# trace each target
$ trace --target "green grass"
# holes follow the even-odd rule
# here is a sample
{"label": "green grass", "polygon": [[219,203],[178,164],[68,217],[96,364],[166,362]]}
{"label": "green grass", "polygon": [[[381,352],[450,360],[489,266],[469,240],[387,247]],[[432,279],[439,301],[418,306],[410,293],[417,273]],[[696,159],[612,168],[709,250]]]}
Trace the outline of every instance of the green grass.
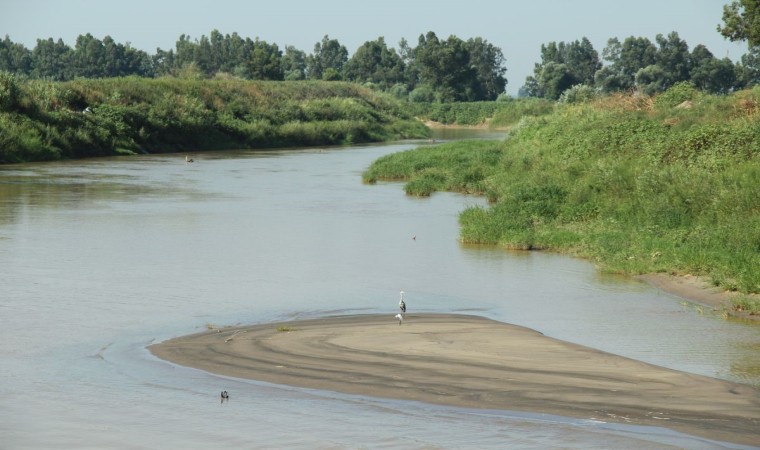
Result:
{"label": "green grass", "polygon": [[699,95],[691,108],[668,107],[666,103],[619,96],[581,105],[558,105],[553,113],[523,118],[504,141],[458,142],[435,147],[425,147],[380,158],[364,174],[365,181],[403,180],[409,195],[426,195],[445,190],[485,195],[490,206],[468,208],[460,216],[462,242],[491,244],[518,249],[548,249],[588,258],[606,272],[633,274],[656,272],[690,274],[709,278],[717,286],[748,294],[760,294],[760,111],[760,88],[725,96]]}
{"label": "green grass", "polygon": [[[150,153],[221,149],[348,144],[406,138],[426,137],[430,132],[407,111],[404,104],[389,96],[350,83],[310,81],[290,82],[249,81],[234,79],[197,80],[170,78],[149,79],[134,77],[107,79],[80,79],[68,82],[54,82],[38,80],[25,81],[0,73],[0,120],[0,163],[6,163],[138,153]],[[94,113],[82,113],[89,106]]]}
{"label": "green grass", "polygon": [[534,98],[525,98],[523,99],[510,99],[505,101],[441,103],[410,103],[409,107],[414,115],[423,120],[428,120],[449,125],[469,126],[486,124],[491,127],[500,128],[507,128],[516,124],[524,117],[540,116],[551,113],[555,107],[555,103],[549,100]]}

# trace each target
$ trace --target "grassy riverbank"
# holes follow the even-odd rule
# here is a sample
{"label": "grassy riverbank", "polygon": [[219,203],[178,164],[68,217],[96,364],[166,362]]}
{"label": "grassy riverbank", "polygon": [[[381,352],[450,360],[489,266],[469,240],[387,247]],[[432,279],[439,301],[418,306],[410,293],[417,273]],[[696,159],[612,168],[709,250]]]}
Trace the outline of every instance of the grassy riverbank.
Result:
{"label": "grassy riverbank", "polygon": [[522,118],[528,116],[538,116],[550,113],[554,110],[556,103],[550,100],[535,98],[525,98],[521,99],[510,99],[502,101],[480,102],[434,103],[410,103],[409,107],[415,116],[424,121],[430,121],[446,125],[471,126],[485,125],[495,128],[507,128],[516,124]]}
{"label": "grassy riverbank", "polygon": [[22,81],[7,73],[0,74],[0,163],[49,160],[135,153],[173,152],[187,150],[274,147],[341,144],[427,136],[428,130],[411,116],[399,102],[391,97],[350,83],[313,81],[293,82],[272,82],[225,79],[202,80],[169,78],[150,79],[134,77],[103,79],[79,79],[68,82],[34,80]]}
{"label": "grassy riverbank", "polygon": [[[405,180],[407,194],[425,195],[444,190],[486,195],[491,204],[488,208],[472,207],[460,214],[461,238],[464,242],[494,244],[517,249],[551,249],[591,259],[604,271],[629,274],[660,272],[708,277],[717,286],[747,294],[760,292],[760,104],[760,87],[726,96],[704,95],[680,85],[653,100],[648,98],[612,97],[582,105],[561,105],[551,114],[521,120],[504,142],[458,142],[390,155],[377,160],[364,174],[365,181]],[[756,296],[745,296],[736,302],[736,309],[760,311]]]}

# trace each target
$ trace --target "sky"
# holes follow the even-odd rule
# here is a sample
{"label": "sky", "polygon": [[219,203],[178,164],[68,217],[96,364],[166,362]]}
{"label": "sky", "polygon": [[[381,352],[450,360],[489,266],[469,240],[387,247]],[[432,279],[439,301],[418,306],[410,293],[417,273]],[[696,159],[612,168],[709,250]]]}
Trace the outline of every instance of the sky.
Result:
{"label": "sky", "polygon": [[571,42],[587,37],[600,55],[609,38],[618,37],[622,42],[627,36],[646,37],[654,42],[656,35],[676,31],[691,48],[703,43],[717,58],[728,57],[737,62],[747,49],[746,43],[733,43],[723,38],[715,28],[722,23],[722,8],[729,0],[397,0],[265,0],[191,0],[173,1],[151,0],[0,0],[0,38],[6,36],[32,50],[38,38],[60,38],[72,48],[78,35],[90,33],[100,40],[109,35],[116,41],[154,54],[157,48],[171,50],[182,33],[196,40],[216,29],[223,34],[238,33],[241,37],[260,38],[281,48],[292,45],[308,54],[326,34],[348,48],[350,56],[365,42],[382,36],[389,47],[397,48],[402,37],[414,48],[420,35],[432,31],[441,39],[454,35],[464,40],[481,37],[502,50],[506,61],[507,93],[515,95],[540,58],[540,45],[553,41]]}

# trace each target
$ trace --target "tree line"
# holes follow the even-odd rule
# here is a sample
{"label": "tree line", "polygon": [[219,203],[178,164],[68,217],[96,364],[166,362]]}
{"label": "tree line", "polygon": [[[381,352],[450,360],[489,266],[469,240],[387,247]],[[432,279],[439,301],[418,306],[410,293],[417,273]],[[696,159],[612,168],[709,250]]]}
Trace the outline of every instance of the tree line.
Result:
{"label": "tree line", "polygon": [[572,92],[584,89],[591,92],[607,93],[621,91],[637,90],[648,95],[662,92],[679,82],[689,82],[699,89],[711,93],[724,94],[760,83],[760,47],[752,47],[736,64],[728,58],[718,58],[703,45],[698,45],[690,51],[687,43],[675,31],[666,35],[658,34],[654,42],[644,37],[628,37],[621,42],[618,38],[610,38],[600,56],[587,38],[570,42],[552,42],[542,45],[540,51],[541,62],[535,64],[533,74],[527,78],[521,90],[521,95],[558,99],[573,87]]}
{"label": "tree line", "polygon": [[[325,35],[309,54],[292,46],[281,49],[277,44],[214,31],[195,40],[183,33],[170,50],[157,49],[154,55],[116,42],[108,35],[102,41],[89,34],[78,36],[72,49],[60,39],[38,39],[35,47],[30,50],[6,36],[0,43],[0,70],[27,77],[63,81],[79,78],[102,78],[134,75],[145,77],[211,78],[223,74],[249,80],[341,80],[365,84],[414,102],[449,102],[494,100],[503,95],[507,84],[505,58],[500,48],[479,37],[463,40],[453,35],[444,40],[431,31],[419,36],[416,47],[402,38],[397,49],[388,46],[383,37],[363,43],[350,58],[345,46]],[[758,84],[760,80],[760,7],[757,0],[735,0],[724,7],[723,23],[717,30],[728,39],[748,41],[749,51],[737,62],[717,57],[701,44],[692,49],[675,31],[666,35],[658,34],[653,42],[646,37],[610,38],[600,55],[587,38],[570,42],[550,42],[540,47],[540,60],[519,91],[519,96],[538,97],[552,100],[582,98],[595,94],[636,90],[650,96],[662,92],[678,83],[687,82],[704,91],[723,94]]]}
{"label": "tree line", "polygon": [[346,47],[327,35],[314,46],[313,52],[309,54],[292,46],[281,49],[277,44],[258,39],[243,38],[236,33],[223,34],[214,29],[210,35],[195,39],[183,34],[177,41],[174,49],[164,50],[160,48],[152,55],[125,44],[117,43],[109,35],[101,40],[89,34],[79,35],[73,48],[58,39],[38,39],[35,47],[30,50],[6,36],[0,43],[0,70],[32,78],[65,81],[77,78],[102,78],[134,75],[144,77],[175,76],[185,78],[209,78],[222,74],[250,80],[342,80],[371,85],[381,90],[391,91],[398,97],[408,97],[417,101],[437,101],[442,102],[495,100],[507,84],[502,50],[480,37],[463,40],[453,35],[446,39],[440,38],[432,31],[420,36],[415,48],[402,38],[398,50],[388,47],[383,37],[363,43],[350,58]]}
{"label": "tree line", "polygon": [[734,0],[723,7],[723,25],[717,25],[717,31],[730,41],[746,41],[750,50],[736,64],[728,58],[718,58],[703,45],[699,44],[690,51],[688,44],[674,31],[667,35],[657,34],[654,43],[647,38],[630,36],[621,42],[617,37],[609,39],[600,57],[587,38],[570,42],[551,42],[541,46],[540,62],[535,64],[533,74],[529,76],[520,91],[521,95],[557,99],[583,98],[593,94],[635,90],[648,95],[660,93],[679,83],[688,83],[701,90],[711,93],[724,94],[760,83],[760,3],[756,0]]}

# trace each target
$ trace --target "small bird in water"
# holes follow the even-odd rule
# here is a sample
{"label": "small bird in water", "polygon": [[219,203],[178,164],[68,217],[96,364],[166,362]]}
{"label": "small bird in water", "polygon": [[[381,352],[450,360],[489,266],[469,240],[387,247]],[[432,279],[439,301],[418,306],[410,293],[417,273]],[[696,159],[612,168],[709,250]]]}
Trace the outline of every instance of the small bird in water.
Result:
{"label": "small bird in water", "polygon": [[405,314],[406,310],[406,305],[404,301],[404,291],[400,291],[400,298],[399,307],[401,311],[401,314]]}
{"label": "small bird in water", "polygon": [[222,401],[229,399],[229,395],[227,391],[226,390],[221,392],[221,397]]}
{"label": "small bird in water", "polygon": [[186,163],[193,163],[194,161],[193,159],[188,157],[188,156],[185,157]]}
{"label": "small bird in water", "polygon": [[401,325],[403,321],[403,317],[402,314],[396,314],[394,317],[398,319],[399,323],[399,325]]}

